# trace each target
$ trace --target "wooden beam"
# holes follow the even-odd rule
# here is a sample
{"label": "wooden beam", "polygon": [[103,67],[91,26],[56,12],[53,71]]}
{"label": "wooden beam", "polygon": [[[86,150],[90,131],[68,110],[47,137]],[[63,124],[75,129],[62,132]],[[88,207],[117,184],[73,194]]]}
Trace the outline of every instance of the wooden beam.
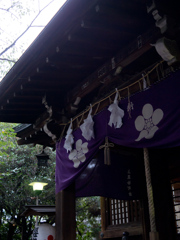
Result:
{"label": "wooden beam", "polygon": [[3,115],[1,114],[6,115],[4,114],[9,115],[13,115],[17,113],[17,115],[19,111],[20,113],[18,114],[24,115],[22,114],[30,112],[32,114],[33,111],[33,114],[37,114],[40,113],[40,107],[39,109],[37,105],[37,107],[35,106],[28,105],[23,107],[24,106],[18,105],[20,106],[15,105],[15,107],[12,105],[8,105],[8,106],[6,105],[4,109],[2,114],[0,112],[0,115]]}
{"label": "wooden beam", "polygon": [[47,92],[51,92],[55,94],[58,94],[61,90],[56,87],[57,88],[50,87],[52,88],[47,88],[44,86],[40,87],[42,88],[37,88],[35,85],[34,87],[32,86],[28,87],[23,89],[23,94],[29,93],[33,94],[34,93],[39,93],[39,95],[43,97]]}
{"label": "wooden beam", "polygon": [[40,130],[42,129],[37,130],[33,129],[33,125],[31,128],[28,128],[24,130],[21,132],[17,132],[17,134],[18,140],[27,138],[27,140],[30,139],[38,139],[38,140],[42,138],[47,138],[51,139],[51,137],[50,137],[43,131]]}
{"label": "wooden beam", "polygon": [[76,238],[76,230],[75,211],[75,184],[73,183],[67,188],[63,190],[56,195],[56,240],[75,240]]}
{"label": "wooden beam", "polygon": [[122,49],[118,54],[114,56],[115,66],[113,70],[113,68],[112,59],[111,59],[99,68],[92,74],[88,77],[79,85],[69,93],[69,98],[70,102],[74,102],[74,101],[77,97],[81,97],[82,98],[86,95],[91,92],[102,84],[102,80],[103,82],[108,76],[109,75],[113,75],[113,73],[118,66],[124,68],[133,62],[153,47],[149,44],[159,36],[160,32],[154,27],[155,28],[151,29],[141,36],[140,36],[129,44],[126,48]]}
{"label": "wooden beam", "polygon": [[0,116],[1,122],[16,123],[31,123],[35,121],[35,116],[31,114],[33,113],[27,114],[19,114],[18,116],[16,112],[16,114],[6,115],[8,114],[2,115],[0,112]]}
{"label": "wooden beam", "polygon": [[11,110],[9,109],[15,110],[14,106],[14,104],[17,109],[19,108],[23,108],[25,105],[25,109],[27,109],[27,106],[29,111],[30,111],[32,106],[33,109],[37,109],[38,107],[38,110],[41,106],[41,108],[45,107],[42,105],[42,101],[22,101],[24,100],[18,101],[13,101],[16,99],[12,100],[10,98],[10,103],[6,105],[4,109]]}
{"label": "wooden beam", "polygon": [[[103,0],[102,3],[107,5],[105,6],[108,7],[112,7],[112,5],[114,9],[119,9],[119,11],[123,12],[121,13],[128,12],[129,14],[132,13],[132,15],[142,14],[142,13],[144,10],[145,5],[145,1],[142,0],[142,1],[113,1]],[[144,5],[141,4],[144,3]]]}
{"label": "wooden beam", "polygon": [[[51,71],[47,72],[43,70],[42,71],[39,75],[40,78],[49,77],[49,79],[53,79],[57,78],[59,82],[59,87],[67,87],[68,83],[71,84],[75,81],[72,81],[75,79],[84,78],[84,76],[86,76],[88,69],[84,69],[83,66],[81,69],[77,69],[67,68],[67,70],[65,71]],[[45,82],[44,83],[41,87],[46,87]],[[53,88],[53,82],[50,83],[52,83],[51,88]],[[58,87],[54,88],[57,89],[57,88]]]}
{"label": "wooden beam", "polygon": [[[30,84],[29,85],[29,86],[42,87],[42,86],[51,87],[57,88],[57,87],[61,88],[58,90],[63,91],[65,91],[62,89],[68,86],[66,85],[72,84],[74,83],[74,79],[70,79],[67,81],[62,81],[64,80],[60,78],[57,76],[52,77],[51,73],[49,77],[48,74],[43,74],[42,77],[40,73],[40,75],[33,76]],[[69,69],[68,70],[69,72]]]}
{"label": "wooden beam", "polygon": [[[134,237],[133,239],[142,239],[143,231],[142,227],[142,223],[140,222],[133,222],[135,223],[130,222],[132,223],[127,223],[120,225],[114,226],[116,225],[109,226],[107,230],[103,232],[104,235],[102,239],[122,239],[123,233],[124,232],[129,232],[130,236]],[[138,237],[139,235],[139,238]]]}
{"label": "wooden beam", "polygon": [[42,137],[34,138],[28,138],[27,140],[23,139],[21,139],[17,140],[18,145],[22,145],[33,144],[31,143],[36,144],[41,144],[39,145],[54,147],[55,143],[55,142],[52,141],[51,138],[47,137],[49,136],[45,137],[45,135],[42,139]]}
{"label": "wooden beam", "polygon": [[106,58],[110,58],[112,55],[112,51],[108,50],[105,51],[105,50],[100,49],[96,46],[89,48],[89,46],[84,44],[83,47],[81,44],[81,46],[77,43],[70,44],[68,41],[69,45],[64,47],[64,49],[62,49],[62,53],[66,54],[82,56],[86,56],[94,58],[99,57]]}
{"label": "wooden beam", "polygon": [[[7,110],[2,110],[0,111],[0,115],[1,117],[5,116],[4,117],[8,116],[12,116],[16,117],[18,113],[17,114],[17,109],[14,109],[9,111]],[[21,116],[27,116],[31,117],[32,116],[32,112],[30,112],[30,110],[26,108],[20,109],[21,112],[20,113]],[[40,115],[40,110],[38,109],[36,109],[36,112],[34,109],[34,114],[38,114],[39,113]]]}
{"label": "wooden beam", "polygon": [[42,96],[37,95],[28,93],[25,95],[24,95],[17,93],[15,97],[14,98],[15,100],[16,98],[18,102],[18,100],[21,101],[22,100],[23,101],[28,100],[36,102],[41,99],[42,99]]}
{"label": "wooden beam", "polygon": [[[78,64],[82,65],[83,63],[83,65],[87,63],[91,66],[92,64],[99,65],[99,62],[101,62],[97,59],[90,58],[87,56],[70,55],[68,55],[61,53],[57,53],[57,54],[52,56],[52,59],[49,60],[51,64],[52,61],[52,64],[65,66],[69,65],[67,66],[71,67],[73,63],[74,64]],[[72,39],[74,38],[74,35],[72,35]],[[77,39],[76,36],[75,39]],[[70,42],[71,40],[71,39],[69,40]]]}
{"label": "wooden beam", "polygon": [[[124,39],[124,43],[128,44],[127,43],[127,37],[135,37],[135,34],[131,33],[126,33],[119,29],[118,30],[114,30],[114,35],[115,37],[112,36],[113,40],[113,42],[111,38],[111,40],[106,39],[105,33],[113,35],[113,32],[106,28],[104,29],[102,33],[102,28],[100,31],[97,27],[94,32],[92,27],[91,29],[83,27],[83,32],[82,30],[79,36],[75,35],[71,35],[68,40],[73,43],[80,44],[80,45],[85,43],[87,45],[91,47],[94,47],[94,45],[100,49],[107,49],[115,51],[115,50],[119,48],[119,42],[121,39],[121,44]],[[91,37],[93,35],[94,37],[93,42],[91,38]],[[87,64],[90,60],[91,59],[87,59]],[[104,38],[106,41],[101,40]]]}
{"label": "wooden beam", "polygon": [[[135,16],[127,14],[129,13],[127,12],[122,12],[124,11],[119,12],[119,8],[112,8],[112,7],[101,4],[97,4],[95,10],[98,16],[99,14],[102,20],[104,17],[104,21],[111,20],[109,21],[115,24],[120,23],[121,26],[127,29],[133,29],[134,24],[138,26],[145,24],[140,19]],[[142,15],[142,12],[141,13]]]}
{"label": "wooden beam", "polygon": [[[81,22],[81,26],[83,30],[88,30],[92,35],[92,33],[96,33],[102,38],[103,35],[110,36],[120,39],[125,38],[130,35],[132,36],[134,33],[134,31],[131,32],[129,29],[129,31],[121,26],[121,22],[116,22],[116,24],[115,24],[110,21],[107,22],[107,19],[104,19],[104,21],[99,22],[94,19],[93,20],[89,20],[83,19]],[[96,38],[94,38],[93,40],[94,44],[96,42]],[[113,40],[115,38],[112,38],[112,42]],[[87,31],[86,32],[87,34]],[[103,42],[102,43],[103,45]]]}
{"label": "wooden beam", "polygon": [[36,118],[36,120],[33,127],[34,127],[35,130],[37,130],[43,127],[45,123],[49,117],[49,113],[46,111],[45,111],[40,115],[39,113],[38,118],[37,120]]}

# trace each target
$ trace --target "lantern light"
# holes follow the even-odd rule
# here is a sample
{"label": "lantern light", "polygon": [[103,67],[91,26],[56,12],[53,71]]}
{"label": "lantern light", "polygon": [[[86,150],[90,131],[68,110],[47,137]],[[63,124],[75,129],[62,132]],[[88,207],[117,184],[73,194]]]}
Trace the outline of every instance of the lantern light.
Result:
{"label": "lantern light", "polygon": [[[48,185],[48,183],[38,182],[33,182],[28,185],[33,186],[33,191],[36,191],[36,195],[37,194],[40,194],[43,189],[44,186]],[[38,195],[36,197],[36,205],[40,204],[39,203]],[[36,224],[34,225],[38,226],[38,216],[36,216]]]}
{"label": "lantern light", "polygon": [[43,190],[43,187],[47,185],[48,185],[48,183],[38,182],[33,182],[28,185],[33,186],[33,189],[34,191],[39,190]]}

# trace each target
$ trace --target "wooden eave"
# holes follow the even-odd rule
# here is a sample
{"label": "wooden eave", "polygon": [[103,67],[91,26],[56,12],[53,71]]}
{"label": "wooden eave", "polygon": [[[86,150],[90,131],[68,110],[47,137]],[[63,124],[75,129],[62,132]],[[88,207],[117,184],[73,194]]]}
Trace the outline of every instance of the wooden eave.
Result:
{"label": "wooden eave", "polygon": [[146,6],[145,2],[131,0],[128,5],[124,0],[120,3],[114,1],[90,0],[92,1],[72,0],[68,0],[51,21],[4,78],[0,85],[0,121],[7,122],[30,123],[34,123],[40,114],[46,110],[42,102],[42,98],[46,95],[48,104],[61,111],[67,103],[67,93],[74,88],[95,71],[99,67],[116,54],[134,39],[145,31],[151,26],[153,26],[153,22],[150,16],[146,12]]}
{"label": "wooden eave", "polygon": [[[155,22],[152,16],[147,13],[147,2],[144,0],[123,0],[119,1],[105,0],[68,0],[17,62],[0,83],[0,122],[30,123],[36,130],[42,128],[44,124],[49,118],[47,111],[47,107],[52,107],[53,113],[52,119],[57,123],[61,123],[65,117],[69,119],[73,115],[69,110],[79,96],[82,99],[79,107],[76,112],[77,114],[94,101],[94,97],[101,97],[102,90],[104,87],[104,79],[110,75],[111,77],[111,82],[115,80],[119,86],[123,86],[133,80],[132,76],[142,71],[157,61],[161,61],[161,58],[150,44],[156,41],[161,35],[159,28],[155,27]],[[167,0],[165,4],[160,0],[156,1],[165,14],[169,14],[177,19],[180,10],[177,10],[177,3],[171,6],[171,1]],[[119,78],[114,78],[111,61],[114,58],[116,62],[116,67],[121,66],[123,70],[123,75],[130,75],[126,83]],[[105,67],[107,71],[105,75],[101,73]],[[46,101],[46,107],[43,102],[44,96]],[[138,44],[138,39],[140,39],[140,47]]]}

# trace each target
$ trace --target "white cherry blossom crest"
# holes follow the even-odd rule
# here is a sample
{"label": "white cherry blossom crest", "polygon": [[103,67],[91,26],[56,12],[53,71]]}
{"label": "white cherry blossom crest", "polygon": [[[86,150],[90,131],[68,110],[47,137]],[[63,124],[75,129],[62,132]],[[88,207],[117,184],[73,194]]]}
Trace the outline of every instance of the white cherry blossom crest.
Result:
{"label": "white cherry blossom crest", "polygon": [[139,141],[143,138],[149,139],[153,138],[154,135],[159,128],[158,129],[157,125],[162,119],[164,114],[162,110],[160,109],[156,109],[154,112],[151,104],[145,104],[143,107],[142,111],[142,115],[138,116],[135,121],[135,126],[138,131],[140,131],[139,137],[134,141]]}
{"label": "white cherry blossom crest", "polygon": [[88,146],[88,142],[82,143],[82,140],[81,139],[77,140],[75,144],[76,148],[77,149],[72,150],[68,157],[70,157],[68,158],[74,162],[74,167],[77,168],[79,167],[80,163],[80,162],[84,162],[86,159],[85,154],[89,151],[87,147]]}

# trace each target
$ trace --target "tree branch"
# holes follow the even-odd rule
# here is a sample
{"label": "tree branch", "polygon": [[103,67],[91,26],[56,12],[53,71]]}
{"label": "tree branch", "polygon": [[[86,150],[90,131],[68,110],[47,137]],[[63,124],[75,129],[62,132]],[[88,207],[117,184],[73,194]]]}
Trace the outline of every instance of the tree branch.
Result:
{"label": "tree branch", "polygon": [[26,30],[21,33],[23,34],[18,35],[20,36],[16,38],[12,44],[11,44],[0,53],[0,57],[1,56],[8,50],[15,45],[18,40],[29,30],[34,22],[43,10],[49,6],[54,0],[52,0],[43,8],[42,8],[31,22],[29,26],[25,29]]}
{"label": "tree branch", "polygon": [[9,59],[5,58],[0,58],[0,61],[6,61],[16,63],[16,61],[14,60]]}
{"label": "tree branch", "polygon": [[7,9],[3,8],[0,8],[0,10],[4,11],[9,12],[10,8],[14,7],[12,6]]}
{"label": "tree branch", "polygon": [[17,17],[17,16],[11,12],[9,11],[12,7],[13,9],[13,6],[10,6],[8,9],[0,8],[1,11],[5,11],[9,13],[15,17],[16,19]]}

